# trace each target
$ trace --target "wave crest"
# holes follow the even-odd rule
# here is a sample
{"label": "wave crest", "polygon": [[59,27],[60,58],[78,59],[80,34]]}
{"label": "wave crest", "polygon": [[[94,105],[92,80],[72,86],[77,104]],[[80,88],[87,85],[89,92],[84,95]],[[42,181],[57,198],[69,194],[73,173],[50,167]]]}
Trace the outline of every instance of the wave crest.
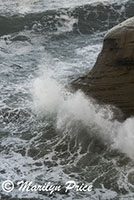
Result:
{"label": "wave crest", "polygon": [[8,34],[11,33],[21,31],[25,29],[28,29],[40,32],[45,32],[58,33],[68,32],[81,33],[85,34],[86,33],[91,34],[95,32],[96,31],[104,31],[108,29],[122,21],[128,18],[133,16],[134,4],[133,0],[130,0],[124,3],[115,3],[111,4],[107,3],[99,3],[80,6],[73,8],[68,8],[55,10],[51,10],[45,11],[41,13],[32,13],[23,15],[7,16],[0,16],[0,24],[1,28],[0,31],[0,35]]}

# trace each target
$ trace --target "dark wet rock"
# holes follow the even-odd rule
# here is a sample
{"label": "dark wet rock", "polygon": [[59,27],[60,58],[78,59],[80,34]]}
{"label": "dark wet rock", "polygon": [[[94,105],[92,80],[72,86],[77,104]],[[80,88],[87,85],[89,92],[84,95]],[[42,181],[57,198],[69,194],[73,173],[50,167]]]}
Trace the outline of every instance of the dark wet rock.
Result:
{"label": "dark wet rock", "polygon": [[94,66],[90,72],[86,75],[75,80],[72,84],[73,88],[82,90],[88,95],[98,100],[98,102],[108,104],[114,105],[119,108],[123,111],[125,117],[134,115],[134,17],[129,19],[111,29],[105,36],[102,50],[98,57],[96,62]]}

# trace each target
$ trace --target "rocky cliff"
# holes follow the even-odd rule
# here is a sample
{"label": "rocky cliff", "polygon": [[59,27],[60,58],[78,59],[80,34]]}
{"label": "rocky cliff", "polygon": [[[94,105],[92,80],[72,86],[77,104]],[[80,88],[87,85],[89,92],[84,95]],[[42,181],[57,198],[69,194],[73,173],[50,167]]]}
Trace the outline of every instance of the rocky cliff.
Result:
{"label": "rocky cliff", "polygon": [[100,103],[111,104],[121,109],[126,117],[134,115],[134,17],[129,19],[111,29],[104,37],[104,42],[102,50],[98,57],[94,67],[92,69],[86,76],[79,78],[72,83],[73,88],[83,90],[87,95],[91,96],[99,101]]}

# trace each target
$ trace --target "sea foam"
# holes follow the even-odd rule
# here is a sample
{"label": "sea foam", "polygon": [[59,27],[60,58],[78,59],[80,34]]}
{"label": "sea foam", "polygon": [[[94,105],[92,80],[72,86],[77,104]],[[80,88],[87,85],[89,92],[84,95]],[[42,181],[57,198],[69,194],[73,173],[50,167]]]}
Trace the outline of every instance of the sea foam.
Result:
{"label": "sea foam", "polygon": [[71,128],[74,124],[74,122],[80,122],[84,126],[94,131],[95,129],[100,139],[107,141],[107,143],[112,149],[116,149],[123,153],[127,154],[131,159],[134,159],[134,153],[133,149],[134,143],[134,118],[129,118],[122,122],[117,121],[119,120],[114,120],[112,111],[109,105],[102,106],[97,104],[93,99],[88,97],[81,91],[71,92],[67,89],[61,84],[54,79],[50,77],[41,77],[43,78],[38,78],[34,81],[33,86],[34,108],[35,112],[41,117],[47,116],[56,117],[56,128],[63,130],[67,128]]}

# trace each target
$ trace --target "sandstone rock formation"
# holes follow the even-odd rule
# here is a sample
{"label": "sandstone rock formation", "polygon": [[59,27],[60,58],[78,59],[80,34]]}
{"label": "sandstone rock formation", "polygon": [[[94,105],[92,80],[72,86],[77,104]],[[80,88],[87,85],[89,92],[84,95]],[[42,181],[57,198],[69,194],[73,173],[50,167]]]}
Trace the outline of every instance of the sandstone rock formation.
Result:
{"label": "sandstone rock formation", "polygon": [[85,76],[79,78],[72,83],[73,88],[83,90],[87,95],[91,96],[96,99],[101,103],[110,104],[114,105],[122,110],[126,117],[134,115],[134,17],[129,19],[111,29],[105,36],[102,50],[98,57],[95,65],[89,73]]}

